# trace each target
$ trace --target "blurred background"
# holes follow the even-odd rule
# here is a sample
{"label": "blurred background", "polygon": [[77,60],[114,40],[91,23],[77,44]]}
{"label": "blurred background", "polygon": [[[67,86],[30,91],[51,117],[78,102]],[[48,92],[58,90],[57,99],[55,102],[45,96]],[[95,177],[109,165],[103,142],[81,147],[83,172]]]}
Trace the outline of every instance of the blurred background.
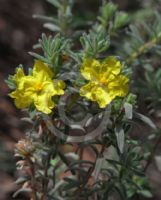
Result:
{"label": "blurred background", "polygon": [[[16,160],[14,157],[14,146],[17,141],[24,136],[24,131],[28,128],[26,123],[20,121],[20,117],[26,116],[25,114],[17,110],[14,105],[12,100],[8,97],[9,89],[4,81],[8,76],[8,74],[13,74],[16,67],[20,64],[22,64],[26,67],[32,66],[33,58],[27,53],[32,50],[32,46],[36,43],[42,32],[47,32],[47,30],[42,28],[42,23],[38,20],[32,18],[32,14],[42,14],[53,15],[55,12],[45,0],[26,0],[28,1],[20,0],[0,0],[0,91],[1,89],[0,96],[0,200],[8,200],[12,199],[12,195],[16,188],[14,182],[18,175],[15,169]],[[76,0],[74,12],[80,15],[88,15],[92,20],[96,15],[101,1],[97,0]],[[159,173],[153,167],[147,172],[155,195],[153,199],[157,200],[161,199],[161,174]],[[116,0],[112,2],[118,3],[121,10],[125,10],[129,12],[132,12],[142,6],[141,1],[137,0],[132,1],[126,0]],[[17,199],[21,200],[26,198],[20,195]],[[150,0],[144,0],[147,2]]]}

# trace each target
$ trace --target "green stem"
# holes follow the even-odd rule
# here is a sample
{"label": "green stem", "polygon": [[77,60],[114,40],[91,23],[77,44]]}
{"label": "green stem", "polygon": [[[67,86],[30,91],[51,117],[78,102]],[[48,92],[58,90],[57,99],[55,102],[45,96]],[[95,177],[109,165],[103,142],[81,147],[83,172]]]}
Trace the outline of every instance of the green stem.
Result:
{"label": "green stem", "polygon": [[61,31],[64,36],[67,36],[69,26],[68,28],[67,20],[68,21],[67,19],[66,12],[68,4],[67,0],[65,0],[63,1],[62,10],[59,12],[61,12],[60,15],[60,23]]}
{"label": "green stem", "polygon": [[63,11],[65,14],[67,7],[67,0],[64,0],[63,5],[64,11]]}

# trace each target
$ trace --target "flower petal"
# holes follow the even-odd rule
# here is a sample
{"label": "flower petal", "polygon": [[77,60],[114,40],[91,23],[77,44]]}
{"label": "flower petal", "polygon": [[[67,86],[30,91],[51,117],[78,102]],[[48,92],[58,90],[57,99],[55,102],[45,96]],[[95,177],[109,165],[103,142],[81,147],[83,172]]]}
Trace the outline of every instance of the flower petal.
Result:
{"label": "flower petal", "polygon": [[102,62],[102,66],[101,73],[104,73],[108,75],[112,73],[112,74],[117,75],[121,72],[122,66],[119,60],[117,60],[114,56],[110,56],[108,57]]}
{"label": "flower petal", "polygon": [[112,98],[114,98],[118,96],[119,97],[123,97],[127,95],[129,87],[128,86],[129,79],[125,76],[124,75],[120,75],[114,78],[116,79],[114,80],[108,84],[108,90],[111,97]]}
{"label": "flower petal", "polygon": [[63,95],[64,94],[64,90],[62,89],[64,89],[66,85],[65,82],[64,82],[60,80],[54,80],[54,84],[53,82],[54,86],[54,89],[56,93],[56,95]]}
{"label": "flower petal", "polygon": [[92,82],[90,82],[82,87],[80,89],[80,95],[83,96],[84,96],[88,99],[93,100],[92,91],[93,88],[96,87],[96,83],[91,81]]}
{"label": "flower petal", "polygon": [[43,93],[40,95],[38,95],[34,102],[34,104],[38,111],[40,111],[46,114],[48,114],[52,112],[52,110],[50,109],[54,108],[54,101],[53,103],[51,94],[47,93]]}
{"label": "flower petal", "polygon": [[9,94],[10,97],[14,98],[14,101],[17,108],[22,109],[29,107],[32,103],[33,102],[33,98],[30,98],[34,96],[30,93],[30,95],[28,92],[28,94],[18,90],[15,91]]}
{"label": "flower petal", "polygon": [[100,108],[103,108],[107,106],[105,105],[108,105],[112,100],[110,96],[107,91],[94,82],[90,82],[84,86],[80,89],[80,94],[81,96],[85,96],[86,98],[91,100],[94,101],[95,101],[99,104]]}
{"label": "flower petal", "polygon": [[104,108],[109,104],[111,103],[112,99],[109,95],[107,91],[104,89],[100,87],[97,87],[93,92],[93,99],[98,102],[100,108]]}
{"label": "flower petal", "polygon": [[94,59],[85,59],[83,63],[83,65],[82,65],[80,70],[82,75],[83,75],[85,79],[90,80],[97,80],[98,78],[98,74],[101,68],[101,66],[100,62]]}
{"label": "flower petal", "polygon": [[37,80],[42,81],[47,80],[53,78],[54,74],[47,64],[46,64],[39,60],[36,60],[33,68],[33,78],[34,76]]}

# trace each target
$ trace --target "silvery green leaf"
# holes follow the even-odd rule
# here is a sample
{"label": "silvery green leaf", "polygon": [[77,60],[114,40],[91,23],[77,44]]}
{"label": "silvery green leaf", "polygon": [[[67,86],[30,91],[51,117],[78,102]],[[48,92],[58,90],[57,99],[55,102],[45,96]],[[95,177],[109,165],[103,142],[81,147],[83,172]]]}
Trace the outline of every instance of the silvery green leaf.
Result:
{"label": "silvery green leaf", "polygon": [[141,190],[139,193],[143,195],[144,197],[148,198],[152,198],[153,197],[152,193],[148,190]]}
{"label": "silvery green leaf", "polygon": [[107,159],[118,160],[118,158],[119,158],[115,147],[111,145],[110,148],[109,146],[107,150],[106,148],[103,154],[104,158]]}
{"label": "silvery green leaf", "polygon": [[56,23],[57,21],[57,19],[52,18],[54,17],[49,17],[41,15],[33,15],[33,18],[36,19],[40,19],[48,22],[52,22]]}
{"label": "silvery green leaf", "polygon": [[98,158],[96,161],[95,168],[92,174],[93,177],[94,175],[95,181],[97,179],[101,170],[104,159],[105,158]]}
{"label": "silvery green leaf", "polygon": [[116,29],[120,27],[125,25],[129,20],[129,17],[127,13],[120,11],[119,13],[118,11],[115,17],[114,26],[115,30]]}
{"label": "silvery green leaf", "polygon": [[20,193],[25,193],[23,192],[27,193],[30,193],[31,191],[31,189],[27,188],[22,188],[18,190],[13,194],[13,198],[17,197]]}
{"label": "silvery green leaf", "polygon": [[17,184],[21,184],[27,181],[28,181],[28,177],[26,176],[22,176],[24,177],[19,177],[16,181],[15,183]]}
{"label": "silvery green leaf", "polygon": [[121,128],[116,128],[115,131],[117,141],[118,147],[121,153],[123,153],[124,147],[124,143],[125,137],[124,130]]}
{"label": "silvery green leaf", "polygon": [[98,18],[102,23],[103,21],[103,24],[108,22],[113,15],[116,11],[118,6],[117,5],[112,3],[113,2],[110,2],[106,4],[101,7],[101,16],[98,17]]}
{"label": "silvery green leaf", "polygon": [[57,0],[47,0],[47,2],[51,3],[53,5],[57,8],[61,8],[61,5],[59,1]]}
{"label": "silvery green leaf", "polygon": [[148,125],[153,129],[155,130],[158,128],[156,126],[150,118],[146,117],[146,116],[139,113],[135,113],[135,116],[139,119],[141,120]]}
{"label": "silvery green leaf", "polygon": [[33,124],[33,122],[31,118],[27,117],[24,117],[20,119],[23,120],[21,121],[27,122],[31,124]]}
{"label": "silvery green leaf", "polygon": [[51,160],[50,163],[50,164],[54,167],[57,165],[60,160],[58,157],[56,158]]}
{"label": "silvery green leaf", "polygon": [[63,180],[58,181],[55,185],[55,186],[50,192],[51,196],[52,195],[63,185],[64,185],[65,181]]}
{"label": "silvery green leaf", "polygon": [[37,59],[41,60],[46,63],[48,63],[48,60],[44,57],[38,54],[33,52],[29,52],[29,54]]}
{"label": "silvery green leaf", "polygon": [[52,23],[45,23],[43,26],[48,29],[55,32],[59,32],[60,30],[60,28],[56,25]]}
{"label": "silvery green leaf", "polygon": [[132,104],[125,102],[124,106],[125,112],[125,116],[126,114],[127,119],[132,119],[133,115],[133,108]]}
{"label": "silvery green leaf", "polygon": [[69,152],[71,153],[66,153],[65,155],[66,157],[71,159],[72,158],[74,160],[78,160],[79,158],[79,156],[75,153]]}
{"label": "silvery green leaf", "polygon": [[155,156],[155,161],[158,169],[161,173],[161,156]]}

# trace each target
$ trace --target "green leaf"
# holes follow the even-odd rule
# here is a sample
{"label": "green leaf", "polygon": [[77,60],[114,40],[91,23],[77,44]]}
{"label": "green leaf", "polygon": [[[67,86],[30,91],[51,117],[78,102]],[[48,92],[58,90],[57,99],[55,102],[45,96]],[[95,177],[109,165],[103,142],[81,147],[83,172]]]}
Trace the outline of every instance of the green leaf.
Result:
{"label": "green leaf", "polygon": [[29,179],[27,176],[21,176],[23,177],[19,177],[16,181],[15,183],[17,184],[21,184],[25,182]]}
{"label": "green leaf", "polygon": [[47,2],[48,2],[57,8],[61,8],[62,5],[59,0],[47,0]]}
{"label": "green leaf", "polygon": [[121,128],[116,127],[115,132],[116,137],[119,150],[120,150],[120,153],[123,153],[124,149],[125,136],[124,132],[125,131]]}
{"label": "green leaf", "polygon": [[109,21],[116,11],[118,6],[117,5],[112,3],[113,2],[110,2],[106,4],[101,7],[100,12],[100,17],[99,15],[98,19],[104,26],[108,26],[106,25],[110,22]]}
{"label": "green leaf", "polygon": [[102,167],[103,161],[104,163],[104,158],[98,158],[96,161],[95,168],[92,174],[93,177],[94,175],[95,179],[96,181],[98,177]]}
{"label": "green leaf", "polygon": [[52,17],[49,17],[41,15],[33,15],[34,20],[35,19],[39,19],[49,22],[56,23],[57,25],[58,21],[58,20]]}
{"label": "green leaf", "polygon": [[55,32],[60,32],[60,27],[52,23],[45,23],[43,26],[48,29]]}
{"label": "green leaf", "polygon": [[125,115],[127,119],[132,119],[133,115],[133,108],[132,104],[126,102],[124,103]]}
{"label": "green leaf", "polygon": [[58,157],[54,159],[51,159],[50,164],[54,167],[57,165],[60,160]]}
{"label": "green leaf", "polygon": [[115,17],[114,24],[114,28],[115,30],[125,25],[125,23],[126,25],[129,20],[129,17],[127,13],[123,12],[117,12]]}
{"label": "green leaf", "polygon": [[75,188],[80,186],[80,183],[75,176],[69,176],[71,177],[66,177],[65,176],[64,181],[67,182],[65,186],[64,185],[63,190],[69,190],[73,188]]}
{"label": "green leaf", "polygon": [[152,193],[148,190],[142,190],[137,193],[139,193],[145,197],[148,198],[152,198],[153,197]]}
{"label": "green leaf", "polygon": [[22,188],[18,190],[13,194],[13,198],[15,198],[21,193],[25,193],[23,192],[27,193],[30,193],[31,191],[31,189],[27,188]]}
{"label": "green leaf", "polygon": [[5,79],[5,83],[9,86],[8,87],[13,90],[16,89],[16,84],[14,80],[13,81],[13,76],[10,75],[6,81]]}
{"label": "green leaf", "polygon": [[29,52],[29,54],[37,59],[42,61],[46,63],[48,63],[48,60],[44,57],[38,54],[33,52]]}
{"label": "green leaf", "polygon": [[93,26],[92,30],[90,30],[89,34],[85,33],[83,33],[82,38],[81,36],[80,41],[83,47],[84,51],[85,57],[89,57],[93,58],[97,56],[98,54],[102,53],[108,49],[110,44],[110,39],[107,33],[103,27],[97,24],[94,26]]}
{"label": "green leaf", "polygon": [[152,129],[157,130],[157,129],[156,125],[152,122],[152,120],[144,115],[143,115],[139,113],[136,113],[135,111],[135,117],[141,120],[152,128]]}

